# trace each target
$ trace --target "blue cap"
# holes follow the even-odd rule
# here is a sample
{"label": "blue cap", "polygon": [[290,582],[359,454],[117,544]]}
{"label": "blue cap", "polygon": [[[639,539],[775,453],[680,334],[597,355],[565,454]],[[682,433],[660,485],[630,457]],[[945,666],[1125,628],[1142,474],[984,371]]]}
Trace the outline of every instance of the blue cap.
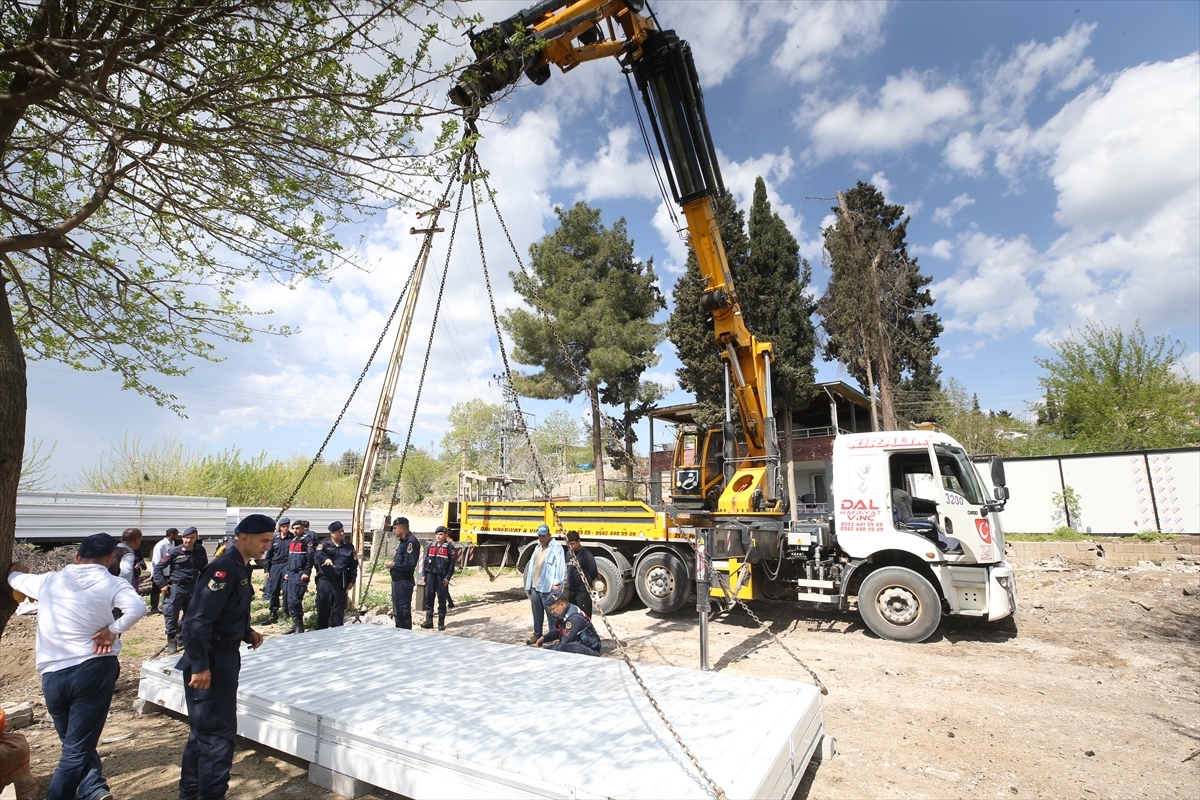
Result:
{"label": "blue cap", "polygon": [[435,528],[434,533],[449,533],[448,529],[444,526],[440,525]]}
{"label": "blue cap", "polygon": [[539,537],[543,536],[550,535],[550,529],[547,525],[543,524],[537,528],[537,534]]}
{"label": "blue cap", "polygon": [[344,528],[344,524],[339,521],[335,521],[329,524],[328,529],[330,533],[345,529]]}
{"label": "blue cap", "polygon": [[281,517],[278,521],[277,525],[282,526],[290,526],[290,519],[287,517]]}
{"label": "blue cap", "polygon": [[565,599],[565,588],[561,587],[557,589],[553,589],[547,593],[547,603],[551,605]]}
{"label": "blue cap", "polygon": [[183,535],[185,536],[193,534],[198,534],[198,529],[194,526],[189,526],[183,531]]}
{"label": "blue cap", "polygon": [[86,537],[80,545],[77,552],[80,558],[101,558],[114,552],[118,544],[117,540],[109,534],[101,532]]}
{"label": "blue cap", "polygon": [[405,516],[401,516],[394,519],[391,524],[393,527],[397,525],[409,525],[409,521]]}
{"label": "blue cap", "polygon": [[272,518],[263,514],[251,514],[239,522],[234,532],[236,534],[251,534],[272,533],[275,529],[275,524]]}

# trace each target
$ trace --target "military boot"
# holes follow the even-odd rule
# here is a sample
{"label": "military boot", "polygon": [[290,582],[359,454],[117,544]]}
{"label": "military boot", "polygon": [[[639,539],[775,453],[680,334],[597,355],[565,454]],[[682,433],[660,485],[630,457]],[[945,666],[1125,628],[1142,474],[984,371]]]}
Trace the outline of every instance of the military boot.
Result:
{"label": "military boot", "polygon": [[282,635],[287,635],[297,633],[298,631],[295,619],[293,617],[291,627],[286,630],[282,632]]}
{"label": "military boot", "polygon": [[271,625],[277,624],[278,620],[278,611],[271,611],[266,624]]}
{"label": "military boot", "polygon": [[168,655],[174,655],[178,653],[178,641],[176,637],[170,637],[167,642],[166,647],[166,651]]}
{"label": "military boot", "polygon": [[424,621],[420,624],[420,628],[425,629],[433,629],[433,612],[431,611],[426,613]]}
{"label": "military boot", "polygon": [[304,617],[302,615],[296,618],[296,633],[304,633],[305,631]]}
{"label": "military boot", "polygon": [[446,612],[438,613],[438,630],[441,631],[445,630],[445,626]]}

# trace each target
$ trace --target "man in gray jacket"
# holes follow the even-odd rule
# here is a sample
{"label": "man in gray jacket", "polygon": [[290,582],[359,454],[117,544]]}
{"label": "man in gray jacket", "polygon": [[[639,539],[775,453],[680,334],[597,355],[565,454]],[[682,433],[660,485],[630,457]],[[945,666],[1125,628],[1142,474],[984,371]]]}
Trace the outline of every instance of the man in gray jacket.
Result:
{"label": "man in gray jacket", "polygon": [[[120,636],[148,612],[145,604],[129,582],[109,573],[118,542],[105,532],[88,536],[78,548],[75,564],[53,573],[33,575],[23,563],[14,564],[7,580],[14,590],[38,601],[35,664],[41,677],[45,704],[62,744],[61,757],[46,794],[46,800],[112,800],[97,750],[119,673]],[[114,621],[114,608],[122,613]]]}

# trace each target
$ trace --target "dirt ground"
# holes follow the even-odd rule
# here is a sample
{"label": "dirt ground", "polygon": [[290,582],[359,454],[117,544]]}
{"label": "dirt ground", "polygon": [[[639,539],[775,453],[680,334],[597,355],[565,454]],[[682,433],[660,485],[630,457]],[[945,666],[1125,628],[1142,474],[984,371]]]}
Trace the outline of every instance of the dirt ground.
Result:
{"label": "dirt ground", "polygon": [[[824,704],[826,733],[837,740],[837,757],[811,767],[797,798],[913,797],[1186,798],[1200,797],[1200,757],[1185,761],[1200,745],[1200,568],[1194,564],[1112,570],[1017,564],[1020,611],[1015,620],[991,625],[948,619],[925,644],[907,645],[878,640],[852,612],[803,611],[786,604],[759,603],[755,609],[830,688]],[[174,799],[180,756],[187,732],[186,723],[168,714],[137,715],[132,711],[141,661],[164,645],[161,616],[151,616],[127,635],[119,685],[100,750],[113,793],[122,800]],[[478,573],[456,579],[452,593],[461,601],[444,634],[521,644],[529,631],[529,609],[515,574],[492,581]],[[45,713],[33,663],[34,617],[13,618],[0,646],[0,703],[35,702],[37,722],[24,730],[33,748],[35,774],[49,776],[58,758],[58,740]],[[741,611],[734,611],[711,624],[710,660],[715,670],[806,681],[807,675]],[[635,660],[691,668],[698,666],[694,611],[659,616],[636,603],[611,619]],[[334,797],[307,783],[306,764],[254,743],[239,741],[230,797],[296,799]]]}

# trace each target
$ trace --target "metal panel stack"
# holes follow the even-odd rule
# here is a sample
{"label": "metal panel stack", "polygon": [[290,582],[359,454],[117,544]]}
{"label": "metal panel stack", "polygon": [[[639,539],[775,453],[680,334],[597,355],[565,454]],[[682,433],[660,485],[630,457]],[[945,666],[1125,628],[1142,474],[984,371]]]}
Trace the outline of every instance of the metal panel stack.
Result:
{"label": "metal panel stack", "polygon": [[[670,735],[621,661],[368,625],[351,626],[268,640],[260,650],[243,652],[238,708],[238,734],[332,771],[412,798],[531,797],[709,798],[711,790]],[[820,691],[806,683],[638,664],[639,671],[668,718],[711,777],[732,798],[791,798],[824,734]],[[139,697],[185,714],[182,678],[171,657],[143,664]]]}
{"label": "metal panel stack", "polygon": [[148,543],[162,538],[167,527],[175,527],[182,530],[189,526],[196,526],[202,539],[217,542],[223,537],[226,524],[226,498],[36,491],[22,491],[17,498],[15,539],[40,544],[62,544],[80,541],[88,535],[102,531],[118,536],[125,528],[136,527],[142,530]]}

